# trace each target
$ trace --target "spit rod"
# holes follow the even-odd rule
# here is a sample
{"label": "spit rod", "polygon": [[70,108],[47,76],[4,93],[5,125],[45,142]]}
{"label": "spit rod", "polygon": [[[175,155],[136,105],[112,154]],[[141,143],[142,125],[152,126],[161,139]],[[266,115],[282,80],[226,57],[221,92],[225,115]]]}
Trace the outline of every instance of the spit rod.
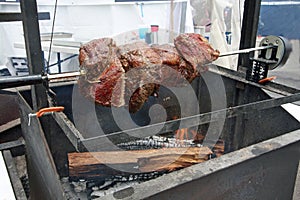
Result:
{"label": "spit rod", "polygon": [[[9,77],[0,77],[0,89],[10,88],[15,87],[28,85],[39,84],[43,82],[44,81],[56,80],[66,78],[81,76],[81,75],[85,74],[84,71],[80,71],[76,72],[72,72],[56,74],[36,75],[19,76]],[[255,51],[272,48],[275,46],[263,46],[252,48],[245,49],[234,51],[222,53],[218,57],[223,57],[238,54],[249,53],[253,51]]]}
{"label": "spit rod", "polygon": [[16,76],[8,77],[9,76],[4,77],[0,77],[0,89],[10,88],[15,87],[30,85],[39,84],[44,82],[45,81],[56,80],[58,79],[76,77],[82,75],[82,72],[78,72],[80,71],[76,72],[72,72],[56,74],[35,75],[20,76]]}
{"label": "spit rod", "polygon": [[273,44],[272,46],[268,45],[270,46],[263,46],[252,48],[245,49],[234,51],[227,52],[221,53],[220,53],[219,57],[232,56],[230,55],[242,54],[249,53],[255,51],[267,49],[272,48],[274,48]]}

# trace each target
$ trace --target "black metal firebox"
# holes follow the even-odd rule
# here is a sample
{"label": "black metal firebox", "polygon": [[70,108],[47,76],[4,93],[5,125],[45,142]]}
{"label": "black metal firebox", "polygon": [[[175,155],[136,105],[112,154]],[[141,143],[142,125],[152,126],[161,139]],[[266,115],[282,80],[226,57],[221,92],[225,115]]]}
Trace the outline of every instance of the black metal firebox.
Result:
{"label": "black metal firebox", "polygon": [[[300,100],[300,94],[298,90],[274,83],[262,85],[246,81],[239,72],[229,70],[217,67],[212,67],[210,72],[205,73],[193,82],[194,89],[199,96],[200,115],[182,116],[178,119],[167,121],[159,133],[173,132],[178,128],[178,122],[183,127],[197,127],[204,132],[209,124],[217,123],[221,115],[225,113],[226,120],[222,130],[221,138],[225,140],[225,148],[226,154],[218,158],[180,170],[165,175],[108,195],[103,199],[121,199],[168,198],[177,199],[190,198],[192,194],[210,199],[220,198],[225,199],[280,198],[287,199],[291,198],[300,154],[299,147],[300,138],[299,133],[300,123],[284,110],[280,105]],[[160,123],[134,129],[126,133],[118,130],[109,113],[109,108],[97,108],[98,115],[102,117],[99,121],[107,126],[107,135],[88,137],[82,130],[78,130],[73,124],[74,120],[72,110],[72,94],[76,88],[76,83],[50,87],[56,93],[55,104],[65,106],[65,113],[55,113],[50,116],[46,116],[51,135],[44,134],[41,126],[37,119],[31,119],[31,123],[28,127],[28,114],[33,112],[26,102],[30,101],[29,93],[23,92],[19,95],[22,118],[22,128],[25,140],[28,157],[31,192],[34,197],[52,196],[50,198],[62,198],[66,189],[60,182],[60,178],[68,177],[68,170],[67,153],[77,151],[86,151],[86,146],[94,145],[104,147],[111,145],[111,140],[115,144],[133,139],[126,134],[138,132],[140,137],[153,135],[152,129]],[[218,110],[211,110],[211,98],[206,84],[214,82],[221,77],[226,93],[226,108]],[[283,97],[271,98],[263,89],[281,94]],[[168,108],[177,114],[176,104],[172,101]],[[145,187],[150,188],[147,192],[143,191]],[[90,120],[84,115],[83,120]],[[88,127],[93,130],[97,128]],[[146,109],[139,112],[146,112]],[[280,190],[273,190],[280,187]],[[170,111],[170,115],[175,114]],[[53,99],[49,103],[53,103]],[[89,126],[93,126],[92,122]]]}

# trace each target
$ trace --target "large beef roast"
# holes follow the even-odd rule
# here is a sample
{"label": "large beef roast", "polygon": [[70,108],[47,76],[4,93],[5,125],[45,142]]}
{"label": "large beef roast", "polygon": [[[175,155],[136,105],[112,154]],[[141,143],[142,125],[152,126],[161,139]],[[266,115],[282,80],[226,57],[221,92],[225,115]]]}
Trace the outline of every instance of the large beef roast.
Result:
{"label": "large beef roast", "polygon": [[111,38],[103,38],[91,41],[87,43],[80,48],[79,60],[81,70],[85,71],[85,76],[79,77],[79,86],[80,90],[84,96],[95,101],[97,103],[104,106],[127,106],[130,112],[137,112],[147,100],[149,96],[154,94],[159,87],[159,83],[169,86],[182,86],[191,81],[198,75],[204,65],[218,59],[219,52],[211,47],[206,39],[198,34],[191,33],[179,35],[174,42],[175,46],[168,44],[150,46],[141,41],[120,46],[117,46]]}
{"label": "large beef roast", "polygon": [[[162,64],[171,68],[171,71],[175,70],[176,71],[180,73],[178,75],[190,82],[198,75],[199,75],[197,70],[191,65],[182,58],[175,47],[169,44],[164,44],[162,45],[156,45],[152,46],[153,50],[159,54]],[[174,78],[180,79],[180,77],[174,77],[173,73],[171,74],[167,72],[165,73],[161,72],[163,73],[163,77],[164,79],[168,78],[169,80],[166,82],[173,82],[173,81],[169,79],[176,79]],[[167,70],[168,72],[168,68],[164,68],[166,72]],[[175,82],[174,84],[180,84]]]}
{"label": "large beef roast", "polygon": [[144,42],[141,41],[137,42],[119,46],[118,56],[126,73],[125,77],[126,81],[125,86],[124,99],[125,105],[128,101],[129,112],[134,112],[138,111],[142,106],[149,96],[153,94],[158,86],[154,82],[147,83],[149,79],[152,79],[159,75],[152,66],[156,65],[160,66],[161,64],[160,56],[150,47]]}
{"label": "large beef roast", "polygon": [[[123,93],[125,85],[124,84],[124,79],[125,71],[117,55],[119,49],[111,38],[103,38],[101,39],[93,40],[84,45],[80,48],[79,61],[81,70],[85,71],[85,76],[81,76],[79,79],[79,88],[82,93],[87,97],[102,105],[107,106],[122,106],[126,103],[124,103]],[[113,93],[114,97],[112,98]],[[118,95],[118,97],[114,96]]]}
{"label": "large beef roast", "polygon": [[218,50],[214,50],[208,42],[206,38],[199,34],[193,33],[185,33],[187,34],[182,34],[175,38],[174,42],[175,46],[179,53],[183,58],[185,60],[190,64],[196,69],[201,72],[202,70],[206,70],[205,65],[217,59],[220,53]]}

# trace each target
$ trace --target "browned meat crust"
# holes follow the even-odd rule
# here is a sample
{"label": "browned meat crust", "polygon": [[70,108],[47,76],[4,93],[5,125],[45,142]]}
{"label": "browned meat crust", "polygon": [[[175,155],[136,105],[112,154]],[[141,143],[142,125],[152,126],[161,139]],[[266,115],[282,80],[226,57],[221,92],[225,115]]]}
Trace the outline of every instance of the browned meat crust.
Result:
{"label": "browned meat crust", "polygon": [[116,46],[115,42],[110,38],[103,38],[91,41],[84,45],[80,49],[79,56],[80,68],[85,71],[86,75],[79,78],[79,86],[80,90],[85,97],[93,100],[97,103],[104,106],[127,106],[130,112],[135,112],[139,110],[147,100],[159,87],[157,83],[162,82],[169,86],[183,86],[188,82],[192,82],[199,74],[207,64],[217,59],[219,55],[219,51],[213,49],[205,38],[198,34],[191,33],[179,35],[174,41],[175,46],[168,44],[149,46],[143,42],[137,42],[120,46]]}

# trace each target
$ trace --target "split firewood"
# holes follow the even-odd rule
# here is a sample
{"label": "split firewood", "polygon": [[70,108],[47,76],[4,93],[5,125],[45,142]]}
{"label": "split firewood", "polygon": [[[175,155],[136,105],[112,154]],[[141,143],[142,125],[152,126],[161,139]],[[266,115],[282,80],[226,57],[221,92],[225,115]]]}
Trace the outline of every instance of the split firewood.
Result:
{"label": "split firewood", "polygon": [[90,178],[108,177],[116,175],[122,175],[138,173],[144,173],[156,171],[171,171],[189,166],[206,161],[213,152],[207,147],[194,147],[190,148],[173,148],[151,149],[144,150],[124,151],[89,152],[77,153],[68,153],[69,167],[69,176],[71,179]]}
{"label": "split firewood", "polygon": [[218,140],[216,144],[215,145],[212,150],[213,150],[214,154],[218,157],[222,156],[224,153],[224,151],[225,145],[223,140]]}

